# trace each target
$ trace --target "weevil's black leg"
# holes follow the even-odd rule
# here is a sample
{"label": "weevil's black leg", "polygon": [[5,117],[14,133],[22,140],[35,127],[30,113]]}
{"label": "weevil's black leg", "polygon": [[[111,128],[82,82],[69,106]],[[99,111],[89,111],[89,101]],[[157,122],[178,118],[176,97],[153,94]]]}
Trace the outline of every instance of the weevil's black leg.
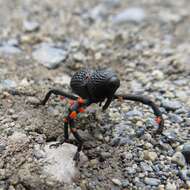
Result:
{"label": "weevil's black leg", "polygon": [[84,142],[84,141],[80,136],[77,131],[77,128],[76,128],[74,120],[77,116],[77,114],[84,111],[84,107],[85,108],[88,106],[92,103],[91,101],[87,99],[88,100],[84,100],[80,98],[79,97],[78,102],[77,102],[71,106],[70,111],[68,118],[69,118],[68,120],[70,127],[71,131],[73,135],[77,141],[78,145],[77,150],[74,156],[73,160],[75,160],[77,166],[80,160],[80,151],[82,150],[82,146]]}
{"label": "weevil's black leg", "polygon": [[51,143],[50,148],[56,147],[55,148],[61,145],[66,142],[69,142],[69,138],[68,127],[68,118],[65,118],[64,121],[64,139],[62,139],[57,143],[52,144]]}
{"label": "weevil's black leg", "polygon": [[154,113],[156,116],[156,122],[158,123],[159,127],[156,132],[157,134],[161,134],[163,130],[164,126],[164,119],[163,119],[161,111],[159,109],[154,102],[149,99],[149,98],[139,95],[125,94],[127,95],[114,95],[114,99],[121,99],[135,101],[140,102],[151,107],[153,109]]}
{"label": "weevil's black leg", "polygon": [[108,99],[107,97],[107,100],[104,105],[102,109],[103,111],[107,109],[111,103],[113,99],[113,97],[109,97]]}
{"label": "weevil's black leg", "polygon": [[76,127],[75,129],[75,124],[73,119],[71,119],[69,123],[70,123],[71,131],[73,135],[77,141],[77,150],[75,154],[73,159],[76,163],[77,166],[78,164],[78,163],[80,160],[80,151],[82,150],[82,146],[84,142],[84,141],[80,136],[78,133]]}
{"label": "weevil's black leg", "polygon": [[45,105],[49,98],[50,98],[51,94],[53,94],[63,96],[70,99],[75,100],[77,100],[79,98],[75,96],[70,94],[63,91],[57,90],[58,89],[53,89],[51,90],[46,94],[44,99],[40,102],[40,105]]}

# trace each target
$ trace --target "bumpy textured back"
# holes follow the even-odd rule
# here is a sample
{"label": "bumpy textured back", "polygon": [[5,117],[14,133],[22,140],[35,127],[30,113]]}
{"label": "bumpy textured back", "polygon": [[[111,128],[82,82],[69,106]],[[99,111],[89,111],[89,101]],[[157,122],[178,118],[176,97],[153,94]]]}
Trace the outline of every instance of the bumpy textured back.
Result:
{"label": "bumpy textured back", "polygon": [[70,84],[71,87],[74,92],[75,93],[83,98],[88,98],[89,96],[87,88],[88,79],[89,80],[93,72],[93,70],[84,69],[86,70],[81,70],[75,73],[72,78]]}
{"label": "bumpy textured back", "polygon": [[[72,77],[70,85],[74,92],[83,98],[89,98],[94,101],[96,102],[97,101],[103,100],[110,95],[114,93],[119,86],[119,80],[116,75],[112,70],[105,69],[99,70],[94,70],[96,71],[85,69],[87,70],[82,70],[78,72]],[[114,82],[109,79],[114,79],[112,78],[116,79],[117,83],[112,83]]]}

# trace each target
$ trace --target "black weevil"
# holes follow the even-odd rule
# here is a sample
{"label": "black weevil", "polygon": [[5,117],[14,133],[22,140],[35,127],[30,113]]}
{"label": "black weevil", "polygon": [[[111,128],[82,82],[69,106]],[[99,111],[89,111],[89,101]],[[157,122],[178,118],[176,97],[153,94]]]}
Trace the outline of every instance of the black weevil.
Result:
{"label": "black weevil", "polygon": [[100,103],[100,107],[102,102],[106,101],[102,108],[103,110],[107,109],[112,101],[116,99],[121,100],[128,100],[140,102],[151,107],[156,115],[156,121],[159,126],[156,132],[159,135],[162,131],[164,126],[164,122],[162,114],[158,108],[153,101],[146,97],[140,95],[126,94],[115,94],[116,90],[120,87],[120,81],[117,75],[111,70],[107,69],[95,70],[88,69],[84,69],[79,71],[74,74],[71,80],[70,85],[74,93],[78,95],[78,96],[73,95],[60,90],[54,89],[50,90],[46,95],[44,99],[38,105],[45,105],[48,100],[52,94],[59,95],[66,98],[73,100],[69,109],[68,114],[66,118],[64,118],[64,137],[65,137],[63,141],[52,145],[57,146],[65,142],[69,142],[68,126],[70,130],[76,139],[78,144],[78,148],[74,158],[77,164],[80,158],[80,153],[84,140],[80,136],[77,131],[75,124],[75,119],[78,113],[83,112],[85,108],[89,106],[93,103]]}

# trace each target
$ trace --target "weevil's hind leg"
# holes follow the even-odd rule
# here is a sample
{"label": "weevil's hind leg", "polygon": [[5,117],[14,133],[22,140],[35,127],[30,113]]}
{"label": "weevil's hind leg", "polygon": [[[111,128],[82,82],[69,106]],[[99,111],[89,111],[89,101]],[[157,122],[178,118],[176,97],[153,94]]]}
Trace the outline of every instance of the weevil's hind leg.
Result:
{"label": "weevil's hind leg", "polygon": [[40,105],[45,105],[46,103],[49,99],[52,93],[53,94],[63,96],[70,99],[77,100],[78,97],[75,96],[70,94],[63,91],[57,90],[58,89],[53,89],[51,90],[46,94],[44,99],[40,102]]}
{"label": "weevil's hind leg", "polygon": [[52,144],[51,143],[50,148],[54,148],[55,147],[56,148],[66,142],[69,142],[69,138],[68,127],[68,122],[66,118],[64,120],[64,139],[62,139],[57,143]]}
{"label": "weevil's hind leg", "polygon": [[73,134],[76,139],[77,139],[78,143],[77,151],[76,152],[73,159],[74,160],[76,161],[76,165],[78,165],[78,163],[80,160],[80,152],[81,152],[84,141],[83,140],[80,136],[77,131],[72,131]]}
{"label": "weevil's hind leg", "polygon": [[71,131],[73,135],[77,141],[78,145],[77,146],[77,150],[73,158],[73,159],[76,163],[77,166],[80,160],[80,152],[81,152],[84,141],[78,133],[76,127],[75,129],[75,124],[73,119],[71,119],[70,122]]}

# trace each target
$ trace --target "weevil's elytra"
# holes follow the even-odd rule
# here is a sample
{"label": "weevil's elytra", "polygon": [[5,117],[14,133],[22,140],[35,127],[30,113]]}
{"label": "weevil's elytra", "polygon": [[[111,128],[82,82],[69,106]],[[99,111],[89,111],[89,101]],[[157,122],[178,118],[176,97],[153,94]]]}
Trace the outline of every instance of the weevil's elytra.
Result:
{"label": "weevil's elytra", "polygon": [[[155,103],[148,98],[140,95],[126,94],[115,94],[120,85],[120,81],[117,75],[111,70],[105,69],[97,70],[87,69],[83,69],[83,70],[76,72],[73,76],[71,80],[70,85],[74,93],[78,95],[79,97],[65,92],[61,90],[53,89],[48,92],[45,97],[41,102],[40,105],[45,105],[48,100],[52,94],[63,96],[70,99],[74,101],[68,111],[68,115],[64,120],[64,134],[65,138],[64,143],[69,141],[68,127],[70,127],[71,131],[76,139],[78,143],[78,148],[74,158],[77,164],[79,160],[80,153],[83,144],[83,140],[77,132],[77,128],[75,124],[75,119],[78,113],[84,112],[84,109],[89,106],[93,103],[102,103],[105,99],[106,101],[102,108],[103,110],[107,109],[113,100],[128,100],[140,102],[151,107],[156,115],[156,121],[159,126],[156,132],[158,134],[162,132],[164,126],[164,122],[162,114],[158,108]],[[63,142],[61,142],[54,145],[57,146]]]}
{"label": "weevil's elytra", "polygon": [[91,99],[92,103],[101,102],[105,100],[105,98],[108,98],[113,96],[115,92],[118,88],[120,84],[120,80],[119,79],[113,71],[104,69],[105,70],[94,70],[96,71],[90,70],[83,70],[79,72],[78,72],[72,77],[70,85],[74,93],[75,93],[85,99],[87,99],[85,98]]}

